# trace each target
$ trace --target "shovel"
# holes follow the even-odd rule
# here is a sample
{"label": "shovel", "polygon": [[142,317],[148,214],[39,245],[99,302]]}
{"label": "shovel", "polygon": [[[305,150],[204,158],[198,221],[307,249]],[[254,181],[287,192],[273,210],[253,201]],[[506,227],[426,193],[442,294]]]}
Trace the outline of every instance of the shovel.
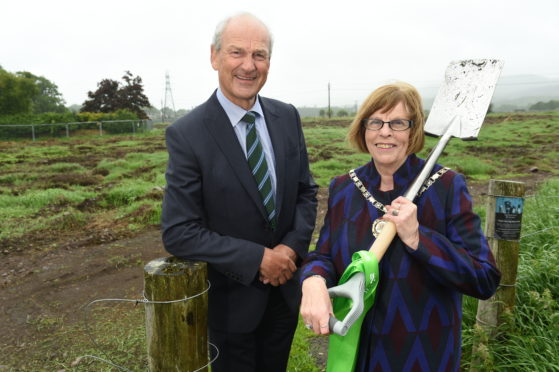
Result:
{"label": "shovel", "polygon": [[[503,61],[491,59],[479,59],[475,60],[463,60],[451,62],[446,69],[444,82],[437,94],[424,129],[427,135],[441,138],[426,160],[424,167],[403,196],[412,202],[429,175],[451,137],[456,137],[465,140],[475,140],[480,130],[491,100],[498,78],[503,67]],[[372,305],[379,275],[375,275],[375,282],[370,281],[363,275],[352,275],[347,280],[343,280],[348,271],[356,272],[352,266],[356,260],[361,260],[362,256],[354,255],[354,261],[349,265],[340,281],[341,285],[329,289],[329,294],[334,300],[334,316],[330,318],[329,325],[331,333],[328,366],[328,371],[339,370],[331,368],[331,359],[341,361],[338,357],[330,356],[330,352],[337,354],[336,345],[342,345],[344,338],[354,323],[361,324],[364,315]],[[393,223],[387,222],[383,225],[382,230],[368,252],[371,256],[378,274],[378,263],[382,258],[396,234],[396,228]],[[355,333],[358,341],[359,328],[349,333]],[[344,370],[353,370],[347,363]],[[367,297],[373,300],[364,301]],[[341,321],[336,317],[344,317]],[[346,358],[348,350],[344,350]],[[357,350],[355,345],[355,355]]]}

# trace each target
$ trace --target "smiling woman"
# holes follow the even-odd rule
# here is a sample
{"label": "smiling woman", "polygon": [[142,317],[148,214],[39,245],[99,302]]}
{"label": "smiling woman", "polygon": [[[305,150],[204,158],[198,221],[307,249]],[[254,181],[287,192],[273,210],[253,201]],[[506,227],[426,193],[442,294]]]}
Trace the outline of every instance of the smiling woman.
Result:
{"label": "smiling woman", "polygon": [[371,156],[370,162],[332,180],[329,190],[328,209],[315,250],[303,261],[301,314],[305,324],[317,334],[328,334],[330,315],[334,313],[327,288],[337,284],[355,255],[368,251],[377,238],[375,226],[387,220],[396,226],[397,237],[391,244],[378,266],[380,279],[376,292],[376,303],[366,314],[354,342],[346,343],[341,351],[335,338],[330,340],[328,371],[409,371],[419,364],[424,371],[444,370],[455,371],[459,370],[461,347],[461,303],[463,294],[478,298],[489,298],[495,291],[500,279],[500,274],[481,230],[479,217],[473,213],[471,200],[463,176],[440,165],[434,165],[431,186],[413,201],[402,196],[423,168],[425,161],[415,155],[424,145],[424,117],[419,94],[413,86],[405,83],[385,85],[376,90],[365,100],[350,127],[349,140],[358,150]]}
{"label": "smiling woman", "polygon": [[[387,175],[390,177],[382,177],[380,191],[387,191],[393,189],[392,179],[391,175],[402,165],[406,158],[410,136],[409,126],[403,128],[403,130],[396,130],[392,123],[407,122],[412,123],[408,118],[408,111],[402,102],[398,102],[394,108],[385,111],[377,110],[370,116],[369,121],[363,121],[362,124],[365,128],[365,140],[368,150],[372,157],[376,167],[381,175]],[[380,127],[375,128],[372,124],[380,122]],[[388,125],[383,124],[388,123]]]}
{"label": "smiling woman", "polygon": [[424,140],[423,126],[425,119],[419,94],[413,86],[402,82],[384,86],[374,91],[365,101],[356,115],[349,129],[348,138],[349,142],[361,152],[370,154],[377,169],[381,175],[381,190],[385,191],[393,189],[393,175],[410,154],[419,152],[423,148]]}

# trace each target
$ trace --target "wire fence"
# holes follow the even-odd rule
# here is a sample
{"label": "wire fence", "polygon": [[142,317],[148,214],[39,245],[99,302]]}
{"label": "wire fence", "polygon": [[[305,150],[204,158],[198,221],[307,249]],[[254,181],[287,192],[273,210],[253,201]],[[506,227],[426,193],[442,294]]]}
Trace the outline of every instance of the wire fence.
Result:
{"label": "wire fence", "polygon": [[102,136],[105,134],[122,134],[129,133],[133,134],[146,132],[154,128],[152,120],[112,120],[108,121],[82,122],[39,124],[4,124],[0,125],[0,139],[5,140],[30,138],[34,141],[41,138],[48,138],[67,137],[85,135],[97,135]]}

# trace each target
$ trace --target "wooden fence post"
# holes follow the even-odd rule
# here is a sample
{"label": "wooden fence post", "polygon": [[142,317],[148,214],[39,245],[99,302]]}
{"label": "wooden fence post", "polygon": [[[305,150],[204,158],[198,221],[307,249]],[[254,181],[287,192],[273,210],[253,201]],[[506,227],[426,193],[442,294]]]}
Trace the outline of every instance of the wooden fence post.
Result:
{"label": "wooden fence post", "polygon": [[208,365],[207,294],[208,285],[206,263],[181,260],[175,257],[167,257],[151,261],[144,267],[144,276],[145,296],[148,301],[169,303],[146,303],[146,325],[148,360],[149,372],[209,370],[207,368],[199,369]]}
{"label": "wooden fence post", "polygon": [[[520,241],[521,223],[525,190],[525,183],[513,181],[490,180],[489,187],[485,231],[488,243],[495,258],[497,266],[502,274],[500,284],[495,294],[488,300],[478,302],[476,321],[476,328],[484,338],[493,337],[497,328],[505,321],[504,314],[508,312],[512,313],[514,308],[516,290],[515,286],[517,275]],[[483,341],[479,341],[473,348],[472,371],[475,371],[484,364],[484,359],[488,356],[486,347]]]}

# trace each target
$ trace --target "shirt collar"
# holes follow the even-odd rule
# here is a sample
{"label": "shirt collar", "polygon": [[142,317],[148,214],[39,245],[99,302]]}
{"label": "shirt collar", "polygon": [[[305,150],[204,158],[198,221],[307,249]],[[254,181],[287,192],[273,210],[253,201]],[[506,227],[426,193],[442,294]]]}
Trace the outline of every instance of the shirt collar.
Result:
{"label": "shirt collar", "polygon": [[[230,101],[223,93],[218,87],[216,95],[219,102],[225,111],[233,127],[235,127],[240,121],[247,111]],[[255,103],[249,111],[253,111],[257,113],[262,117],[264,116],[262,108],[259,100],[257,95]]]}

